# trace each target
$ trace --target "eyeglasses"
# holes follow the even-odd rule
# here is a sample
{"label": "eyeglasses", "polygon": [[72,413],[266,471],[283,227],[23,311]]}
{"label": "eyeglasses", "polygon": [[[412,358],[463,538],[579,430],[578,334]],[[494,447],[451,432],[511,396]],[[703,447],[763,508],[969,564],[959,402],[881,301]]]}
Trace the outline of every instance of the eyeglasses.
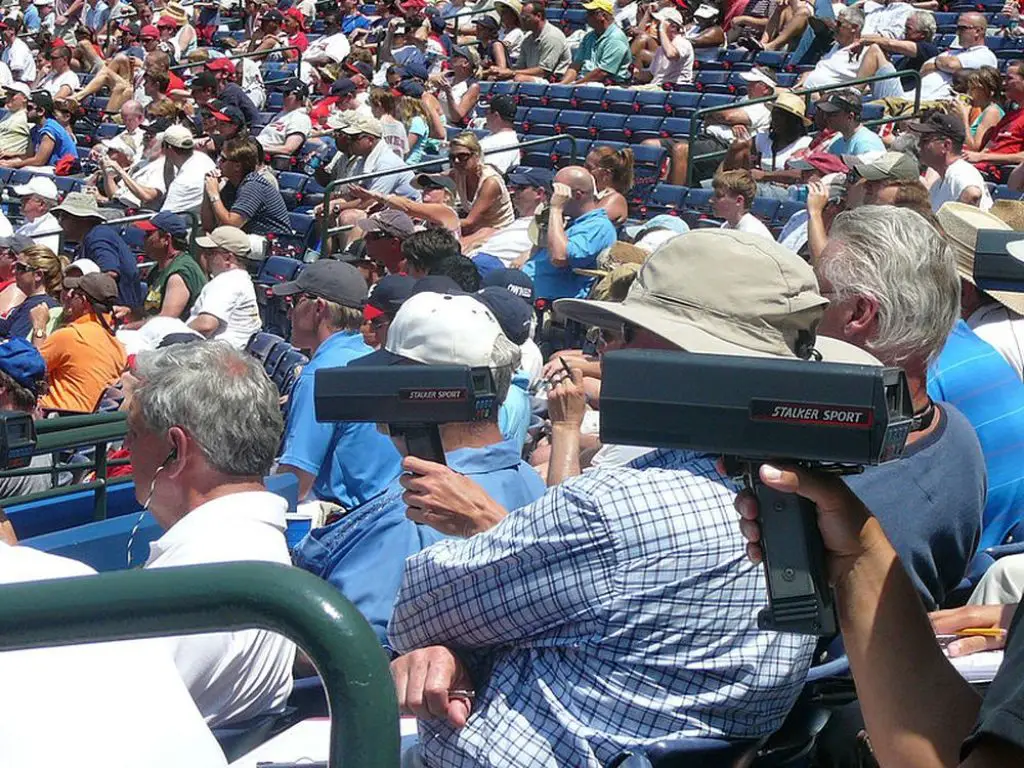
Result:
{"label": "eyeglasses", "polygon": [[972,25],[957,25],[956,28],[957,32],[962,31],[974,29],[981,29],[981,27]]}
{"label": "eyeglasses", "polygon": [[306,293],[299,293],[284,297],[287,307],[294,308],[301,304],[303,300],[307,299],[313,301],[317,301],[319,297]]}
{"label": "eyeglasses", "polygon": [[460,154],[453,154],[449,156],[451,162],[456,163],[462,163],[467,162],[472,155],[469,153],[462,153]]}
{"label": "eyeglasses", "polygon": [[28,264],[21,262],[15,262],[14,267],[15,271],[20,273],[29,272],[35,271],[35,268]]}
{"label": "eyeglasses", "polygon": [[373,330],[378,331],[390,324],[390,318],[386,315],[382,315],[377,317],[376,317],[369,321],[370,326]]}

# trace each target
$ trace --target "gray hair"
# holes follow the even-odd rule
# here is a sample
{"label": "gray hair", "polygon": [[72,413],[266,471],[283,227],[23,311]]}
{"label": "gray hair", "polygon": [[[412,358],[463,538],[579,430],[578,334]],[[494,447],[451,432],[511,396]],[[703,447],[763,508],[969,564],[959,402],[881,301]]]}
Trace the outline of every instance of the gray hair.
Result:
{"label": "gray hair", "polygon": [[860,7],[845,7],[838,13],[838,18],[861,29],[863,28],[865,21],[865,13]]}
{"label": "gray hair", "polygon": [[228,476],[267,475],[277,453],[284,427],[277,389],[256,360],[223,342],[205,341],[178,345],[137,355],[135,375],[141,380],[133,395],[133,405],[147,430],[163,436],[173,426],[182,427],[197,444],[211,466]]}
{"label": "gray hair", "polygon": [[497,400],[499,404],[503,403],[512,384],[512,378],[520,366],[521,358],[521,351],[517,345],[502,334],[495,339],[494,345],[491,356],[491,371],[495,386]]}
{"label": "gray hair", "polygon": [[858,295],[870,296],[878,302],[878,335],[866,345],[885,364],[899,365],[912,358],[930,361],[940,352],[960,313],[960,282],[953,253],[939,232],[921,215],[909,209],[886,206],[864,206],[837,216],[829,234],[829,245],[820,264],[820,273],[833,287],[839,300]]}
{"label": "gray hair", "polygon": [[913,20],[917,29],[924,34],[928,41],[932,40],[937,31],[937,24],[933,13],[928,10],[918,9],[909,14],[907,21]]}

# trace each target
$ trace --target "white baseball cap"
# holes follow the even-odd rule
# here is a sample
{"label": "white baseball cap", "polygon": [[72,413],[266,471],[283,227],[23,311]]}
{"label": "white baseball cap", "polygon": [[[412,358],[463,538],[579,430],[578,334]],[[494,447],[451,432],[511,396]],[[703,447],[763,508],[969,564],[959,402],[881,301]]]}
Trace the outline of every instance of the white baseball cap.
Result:
{"label": "white baseball cap", "polygon": [[704,3],[699,6],[694,13],[694,17],[698,18],[711,19],[719,17],[719,9],[712,5]]}
{"label": "white baseball cap", "polygon": [[474,296],[468,294],[456,295],[425,292],[413,295],[402,304],[390,326],[384,349],[361,359],[360,364],[399,364],[412,362],[433,365],[464,365],[472,368],[495,367],[494,354],[495,342],[503,333],[497,320],[488,308]]}
{"label": "white baseball cap", "polygon": [[56,203],[59,198],[59,192],[53,180],[43,175],[35,175],[25,184],[13,186],[12,190],[17,196],[24,197],[31,195],[35,195],[48,201]]}
{"label": "white baseball cap", "polygon": [[664,8],[652,14],[654,18],[660,21],[665,21],[674,23],[681,27],[685,24],[684,23],[681,13],[676,8]]}
{"label": "white baseball cap", "polygon": [[755,67],[748,71],[740,72],[740,78],[746,82],[759,82],[774,88],[778,87],[777,82],[767,73]]}
{"label": "white baseball cap", "polygon": [[65,277],[71,269],[76,269],[82,277],[89,274],[99,273],[101,270],[96,262],[87,258],[79,258],[69,264],[64,270]]}
{"label": "white baseball cap", "polygon": [[31,89],[28,84],[20,81],[14,81],[8,85],[3,86],[3,88],[9,91],[14,91],[22,94],[28,97],[31,95]]}

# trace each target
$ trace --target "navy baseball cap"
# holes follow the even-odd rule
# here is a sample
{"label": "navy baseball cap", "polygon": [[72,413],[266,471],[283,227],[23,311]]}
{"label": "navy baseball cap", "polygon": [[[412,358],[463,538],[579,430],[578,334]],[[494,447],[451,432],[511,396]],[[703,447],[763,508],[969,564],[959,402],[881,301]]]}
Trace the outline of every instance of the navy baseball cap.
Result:
{"label": "navy baseball cap", "polygon": [[426,80],[429,75],[429,71],[425,63],[415,59],[412,59],[401,66],[401,69],[404,73],[403,77],[406,76],[421,80]]}
{"label": "navy baseball cap", "polygon": [[21,336],[7,339],[0,340],[0,369],[21,386],[35,393],[40,383],[47,379],[47,371],[45,362],[40,353],[34,346]]}
{"label": "navy baseball cap", "polygon": [[553,182],[554,173],[551,169],[523,167],[521,166],[510,170],[508,178],[509,186],[516,187],[525,187],[550,188]]}
{"label": "navy baseball cap", "polygon": [[528,341],[533,312],[529,304],[521,300],[504,288],[495,286],[490,286],[482,289],[476,294],[476,298],[490,310],[501,327],[502,331],[513,343],[520,345]]}
{"label": "navy baseball cap", "polygon": [[487,287],[499,287],[520,298],[531,306],[534,298],[534,284],[532,279],[521,270],[509,268],[505,268],[490,272],[482,278],[482,286]]}
{"label": "navy baseball cap", "polygon": [[423,96],[425,89],[422,84],[414,80],[404,80],[398,84],[397,89],[403,96],[419,99]]}
{"label": "navy baseball cap", "polygon": [[400,274],[390,274],[383,277],[374,287],[372,292],[368,298],[364,312],[369,320],[371,315],[382,314],[394,315],[405,301],[412,293],[417,280],[411,276]]}
{"label": "navy baseball cap", "polygon": [[283,94],[293,93],[297,94],[302,98],[306,98],[309,93],[309,88],[307,84],[297,77],[293,77],[286,80],[281,86],[281,90]]}
{"label": "navy baseball cap", "polygon": [[351,61],[344,64],[345,69],[352,74],[360,74],[368,80],[372,80],[374,73],[373,68],[369,63],[361,61]]}
{"label": "navy baseball cap", "polygon": [[334,81],[330,88],[330,96],[346,96],[356,92],[357,88],[355,83],[352,79],[343,77]]}
{"label": "navy baseball cap", "polygon": [[189,233],[189,227],[185,218],[175,213],[168,211],[164,211],[157,214],[150,219],[141,221],[135,223],[136,227],[147,233],[157,230],[165,232],[173,236],[182,237],[186,237]]}

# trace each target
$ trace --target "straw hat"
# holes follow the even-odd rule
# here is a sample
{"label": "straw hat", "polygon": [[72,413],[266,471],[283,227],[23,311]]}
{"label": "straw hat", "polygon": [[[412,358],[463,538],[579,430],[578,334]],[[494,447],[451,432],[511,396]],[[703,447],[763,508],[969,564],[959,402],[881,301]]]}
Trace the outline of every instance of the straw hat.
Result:
{"label": "straw hat", "polygon": [[787,89],[777,89],[775,101],[769,103],[769,107],[773,109],[779,109],[799,117],[804,122],[805,126],[810,126],[812,122],[806,115],[806,108],[804,98]]}
{"label": "straw hat", "polygon": [[161,17],[166,17],[174,20],[181,26],[185,25],[188,17],[184,8],[180,3],[173,0],[166,5],[161,13]]}
{"label": "straw hat", "polygon": [[1024,232],[1024,202],[1011,200],[996,200],[988,213],[998,218],[1008,225],[1012,230]]}
{"label": "straw hat", "polygon": [[493,5],[495,6],[495,10],[498,10],[497,6],[502,5],[507,7],[513,11],[517,17],[521,16],[523,4],[518,0],[496,0]]}
{"label": "straw hat", "polygon": [[[947,242],[953,247],[957,264],[957,270],[960,277],[973,285],[974,261],[978,231],[986,230],[1012,231],[1011,227],[998,217],[982,211],[976,207],[961,203],[951,202],[943,205],[936,214],[939,222],[945,232]],[[1018,314],[1024,314],[1024,294],[1004,291],[985,291],[994,300]]]}

